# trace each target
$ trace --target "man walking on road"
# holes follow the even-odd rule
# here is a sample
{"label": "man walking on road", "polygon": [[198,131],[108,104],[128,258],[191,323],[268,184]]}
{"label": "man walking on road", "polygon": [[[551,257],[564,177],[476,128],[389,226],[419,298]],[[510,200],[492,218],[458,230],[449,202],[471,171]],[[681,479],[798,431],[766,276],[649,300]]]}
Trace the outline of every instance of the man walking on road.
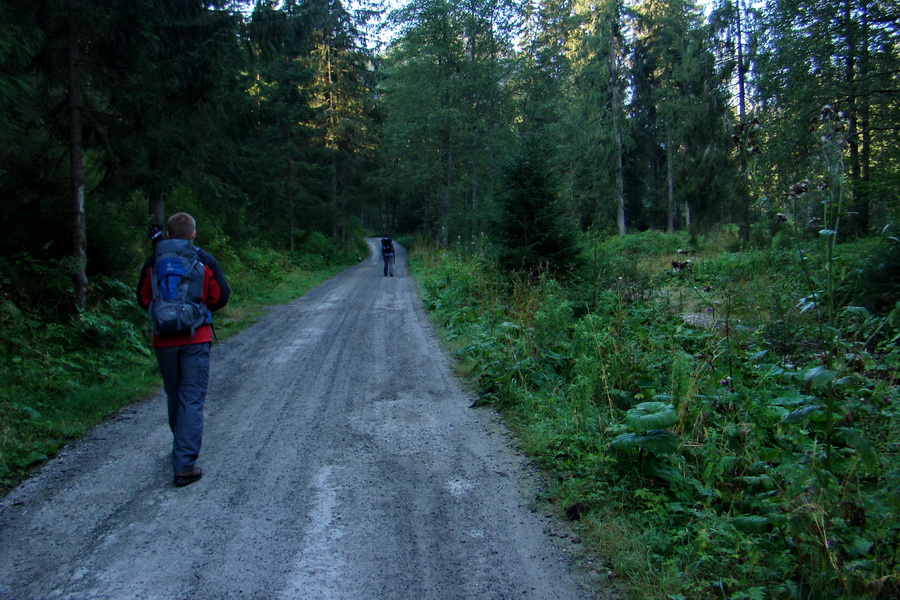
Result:
{"label": "man walking on road", "polygon": [[142,309],[147,310],[154,325],[153,344],[168,401],[168,418],[173,437],[172,462],[175,486],[185,486],[200,480],[203,471],[195,465],[201,446],[204,421],[203,411],[208,388],[212,334],[212,312],[226,306],[231,291],[214,256],[192,245],[196,232],[195,220],[188,213],[175,213],[167,222],[167,239],[157,242],[153,255],[143,265],[137,288],[137,300]]}
{"label": "man walking on road", "polygon": [[392,278],[394,275],[394,268],[395,252],[392,240],[390,236],[386,236],[381,239],[381,250],[384,263],[384,276],[388,276],[389,273]]}

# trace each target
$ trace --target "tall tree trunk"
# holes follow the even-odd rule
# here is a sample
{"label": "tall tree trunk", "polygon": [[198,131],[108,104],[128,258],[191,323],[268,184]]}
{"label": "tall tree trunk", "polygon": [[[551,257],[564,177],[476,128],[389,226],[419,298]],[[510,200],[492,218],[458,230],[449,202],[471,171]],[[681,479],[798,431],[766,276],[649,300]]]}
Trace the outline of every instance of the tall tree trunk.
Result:
{"label": "tall tree trunk", "polygon": [[[738,99],[738,123],[745,127],[749,126],[746,121],[745,73],[746,69],[744,57],[743,24],[743,18],[744,6],[742,0],[738,0],[736,11],[737,39]],[[748,197],[744,196],[740,209],[741,229],[740,227],[741,237],[746,243],[750,241],[751,221],[750,201]],[[747,159],[746,148],[742,147],[739,154],[740,172],[746,176],[748,163]]]}
{"label": "tall tree trunk", "polygon": [[[871,139],[870,124],[870,103],[868,94],[861,94],[857,99],[857,114],[859,145],[859,179],[857,187],[859,191],[858,204],[854,207],[859,231],[861,235],[866,235],[869,229],[870,221],[870,206],[867,186],[870,176]],[[868,0],[860,0],[858,13],[860,18],[859,67],[856,81],[867,81],[870,75],[869,70],[869,52],[870,36],[868,9]]]}
{"label": "tall tree trunk", "polygon": [[614,170],[614,191],[616,206],[616,219],[619,236],[623,236],[627,233],[625,217],[624,184],[622,119],[624,115],[620,80],[618,50],[616,43],[619,31],[619,14],[618,5],[610,21],[610,29],[609,33],[610,41],[609,56],[610,78],[612,90],[612,113],[615,143]]}
{"label": "tall tree trunk", "polygon": [[[474,239],[475,229],[476,210],[479,190],[478,149],[481,142],[482,131],[481,126],[481,111],[483,90],[474,87],[472,95],[473,120],[471,124],[470,141],[470,170],[471,210],[469,214],[464,215],[464,223],[468,225],[466,233],[470,239]],[[469,54],[470,68],[474,71],[478,63],[477,58],[477,43],[479,32],[476,26],[478,12],[473,1],[470,6]]]}
{"label": "tall tree trunk", "polygon": [[153,189],[150,194],[149,203],[149,211],[151,223],[158,225],[165,230],[166,221],[165,216],[165,200],[162,192],[156,189]]}
{"label": "tall tree trunk", "polygon": [[[438,247],[447,247],[449,243],[452,214],[452,192],[454,176],[454,160],[453,133],[454,119],[448,119],[445,125],[445,147],[443,153],[445,162],[444,166],[445,172],[441,203],[440,228],[438,235]],[[443,96],[444,106],[441,108],[445,119],[450,110],[454,105],[453,70],[448,64],[446,69],[439,61],[440,79],[447,86]]]}
{"label": "tall tree trunk", "polygon": [[479,163],[476,157],[475,148],[473,148],[473,156],[471,162],[471,170],[472,174],[471,183],[471,193],[472,197],[471,214],[468,219],[469,223],[469,230],[468,234],[470,239],[474,239],[478,234],[479,222],[478,208],[479,202],[480,185],[479,172]]}
{"label": "tall tree trunk", "polygon": [[345,221],[342,212],[339,183],[339,164],[336,152],[333,152],[330,162],[330,192],[334,223],[333,229],[334,235],[343,240],[345,239],[346,231]]}
{"label": "tall tree trunk", "polygon": [[[325,63],[327,87],[326,94],[326,108],[327,112],[326,119],[327,126],[326,137],[326,147],[332,152],[330,163],[330,197],[333,215],[333,235],[343,238],[344,234],[344,229],[340,215],[338,187],[337,144],[337,128],[334,92],[334,77],[332,59],[333,44],[328,27],[326,25],[326,34],[323,42],[325,54]],[[326,2],[326,13],[330,7],[330,3]],[[328,15],[326,14],[326,23]]]}
{"label": "tall tree trunk", "polygon": [[151,193],[150,204],[150,212],[153,223],[158,224],[162,227],[164,227],[166,222],[165,213],[165,202],[164,195],[161,189],[156,189]]}
{"label": "tall tree trunk", "polygon": [[81,116],[81,106],[82,102],[78,69],[79,53],[76,0],[68,0],[68,99],[69,127],[69,143],[71,191],[71,225],[72,253],[75,263],[75,298],[76,306],[79,311],[86,311],[87,305],[86,246],[85,193],[85,178],[84,173]]}
{"label": "tall tree trunk", "polygon": [[[294,171],[293,148],[293,122],[286,122],[284,134],[285,139],[287,171],[286,176],[286,205],[288,212],[288,222],[289,228],[288,237],[290,251],[294,253],[296,246],[296,237],[295,233],[296,229],[295,215],[296,211],[294,189]],[[283,66],[286,72],[289,72],[291,60],[289,55],[286,51],[282,58]],[[256,76],[257,82],[259,79],[259,71],[258,70]]]}
{"label": "tall tree trunk", "polygon": [[624,236],[627,232],[625,214],[624,183],[623,152],[623,139],[620,121],[617,115],[616,119],[615,132],[616,152],[614,168],[616,211],[616,217],[618,232],[620,236]]}
{"label": "tall tree trunk", "polygon": [[447,140],[447,147],[445,153],[446,160],[445,167],[445,180],[442,198],[442,204],[441,227],[439,234],[438,247],[448,247],[450,236],[450,227],[452,204],[452,197],[451,193],[453,180],[453,153],[451,141],[451,137],[448,133]]}
{"label": "tall tree trunk", "polygon": [[859,227],[858,216],[858,210],[861,203],[860,198],[860,163],[857,98],[856,79],[856,61],[857,43],[856,26],[852,0],[844,0],[844,31],[846,50],[844,60],[845,80],[847,103],[847,123],[848,133],[846,141],[849,153],[850,171],[850,185],[851,203],[847,222],[850,235],[854,237],[863,234]]}
{"label": "tall tree trunk", "polygon": [[287,136],[288,149],[287,152],[287,171],[286,194],[287,206],[289,213],[289,248],[292,253],[295,249],[295,206],[293,190],[294,184],[294,165],[290,129]]}
{"label": "tall tree trunk", "polygon": [[675,204],[674,181],[674,156],[673,141],[671,129],[671,125],[667,125],[667,131],[666,154],[666,178],[667,200],[667,231],[671,234],[675,229]]}
{"label": "tall tree trunk", "polygon": [[745,96],[745,72],[743,38],[743,4],[742,0],[738,0],[736,10],[737,42],[738,100],[738,111],[739,123],[743,123],[746,111]]}
{"label": "tall tree trunk", "polygon": [[165,227],[165,203],[160,174],[159,161],[156,141],[154,139],[150,144],[150,148],[149,165],[151,174],[151,180],[149,192],[148,209],[152,224],[158,225],[161,227]]}

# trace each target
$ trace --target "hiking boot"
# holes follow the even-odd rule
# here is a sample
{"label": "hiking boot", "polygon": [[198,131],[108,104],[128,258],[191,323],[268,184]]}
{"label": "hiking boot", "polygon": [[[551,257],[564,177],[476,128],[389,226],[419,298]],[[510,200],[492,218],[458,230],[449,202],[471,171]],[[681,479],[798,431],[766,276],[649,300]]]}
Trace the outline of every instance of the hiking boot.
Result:
{"label": "hiking boot", "polygon": [[202,470],[195,466],[191,471],[180,473],[175,473],[173,482],[176,487],[182,487],[198,481],[202,478]]}

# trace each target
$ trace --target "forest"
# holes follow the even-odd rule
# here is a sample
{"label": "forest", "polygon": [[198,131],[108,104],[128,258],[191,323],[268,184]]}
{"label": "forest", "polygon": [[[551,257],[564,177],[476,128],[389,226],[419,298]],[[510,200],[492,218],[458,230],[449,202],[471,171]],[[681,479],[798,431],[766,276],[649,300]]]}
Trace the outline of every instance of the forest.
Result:
{"label": "forest", "polygon": [[407,246],[424,300],[483,404],[500,407],[553,483],[546,495],[637,598],[819,599],[900,597],[900,442],[897,383],[900,364],[900,7],[895,0],[416,0],[388,5],[373,0],[0,0],[0,390],[0,482],[5,490],[88,427],[155,386],[144,317],[133,302],[137,271],[151,247],[147,230],[178,210],[197,217],[199,244],[217,256],[234,284],[234,299],[219,325],[221,336],[240,330],[265,303],[288,300],[365,255],[364,236],[391,234]]}

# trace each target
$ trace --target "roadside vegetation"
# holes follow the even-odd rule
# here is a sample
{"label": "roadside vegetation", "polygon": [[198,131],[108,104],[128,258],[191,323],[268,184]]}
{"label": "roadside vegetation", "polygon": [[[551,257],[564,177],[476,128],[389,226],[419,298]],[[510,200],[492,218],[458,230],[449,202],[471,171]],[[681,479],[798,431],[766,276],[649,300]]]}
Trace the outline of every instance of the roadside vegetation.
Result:
{"label": "roadside vegetation", "polygon": [[898,276],[900,242],[890,235],[837,245],[828,231],[806,232],[791,222],[778,218],[763,249],[748,249],[732,227],[704,237],[647,232],[620,237],[590,236],[577,269],[564,279],[548,277],[546,270],[523,275],[500,270],[494,249],[483,239],[445,251],[419,249],[412,259],[425,301],[457,354],[461,373],[477,387],[481,402],[498,407],[520,434],[523,447],[550,476],[549,497],[561,515],[576,521],[589,550],[607,558],[636,599],[883,599],[900,597],[900,427],[898,395],[900,320]]}
{"label": "roadside vegetation", "polygon": [[[161,381],[152,351],[146,314],[136,305],[134,288],[144,252],[149,253],[149,244],[134,243],[133,270],[124,270],[119,278],[97,276],[91,281],[89,309],[80,313],[60,311],[57,306],[69,304],[74,293],[71,271],[64,263],[42,264],[20,255],[11,273],[20,273],[15,282],[7,276],[0,283],[0,473],[0,491],[7,490],[59,450],[122,407],[159,392]],[[297,298],[337,272],[367,256],[367,250],[361,236],[354,243],[343,245],[315,232],[305,236],[294,253],[281,253],[256,245],[232,246],[227,238],[214,230],[201,232],[198,242],[217,257],[233,290],[230,304],[216,315],[214,326],[219,341],[247,327],[270,306]]]}

